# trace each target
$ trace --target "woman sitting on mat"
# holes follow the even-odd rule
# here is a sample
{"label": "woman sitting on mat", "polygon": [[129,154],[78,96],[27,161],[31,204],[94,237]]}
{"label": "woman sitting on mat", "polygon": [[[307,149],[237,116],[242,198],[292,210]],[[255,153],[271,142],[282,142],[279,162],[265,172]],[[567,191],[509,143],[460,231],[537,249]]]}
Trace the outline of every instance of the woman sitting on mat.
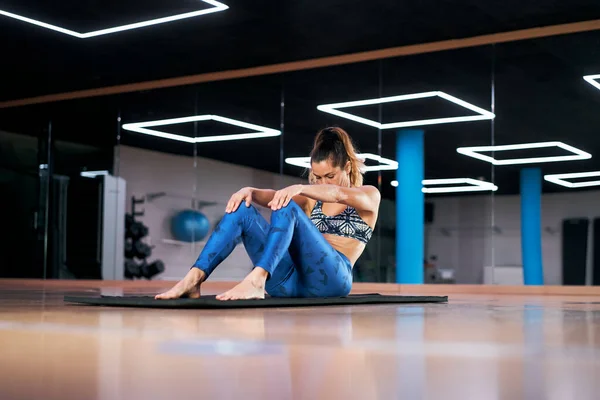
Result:
{"label": "woman sitting on mat", "polygon": [[[265,189],[243,188],[231,197],[226,207],[226,213],[214,230],[193,266],[185,278],[167,292],[157,295],[156,299],[170,299],[182,297],[200,297],[200,286],[241,241],[255,267],[244,280],[232,289],[216,297],[220,300],[251,299],[263,299],[266,291],[271,297],[336,297],[349,295],[352,284],[352,269],[372,235],[378,215],[380,194],[376,187],[362,185],[362,161],[358,159],[349,135],[341,128],[327,128],[317,134],[310,156],[311,168],[308,185],[293,185],[277,191]],[[272,209],[271,225],[263,218],[252,202]]]}

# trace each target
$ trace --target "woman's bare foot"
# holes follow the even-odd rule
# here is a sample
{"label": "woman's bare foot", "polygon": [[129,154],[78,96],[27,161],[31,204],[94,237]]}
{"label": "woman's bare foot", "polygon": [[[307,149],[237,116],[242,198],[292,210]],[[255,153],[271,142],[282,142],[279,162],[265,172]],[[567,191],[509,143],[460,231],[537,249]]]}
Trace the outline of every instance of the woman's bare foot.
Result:
{"label": "woman's bare foot", "polygon": [[199,298],[201,295],[200,285],[206,278],[206,274],[198,268],[191,268],[187,275],[171,289],[163,293],[156,295],[154,299],[176,299],[181,297],[194,298]]}
{"label": "woman's bare foot", "polygon": [[220,300],[260,299],[264,299],[265,295],[265,284],[268,274],[264,269],[257,267],[241,282],[232,289],[215,297]]}

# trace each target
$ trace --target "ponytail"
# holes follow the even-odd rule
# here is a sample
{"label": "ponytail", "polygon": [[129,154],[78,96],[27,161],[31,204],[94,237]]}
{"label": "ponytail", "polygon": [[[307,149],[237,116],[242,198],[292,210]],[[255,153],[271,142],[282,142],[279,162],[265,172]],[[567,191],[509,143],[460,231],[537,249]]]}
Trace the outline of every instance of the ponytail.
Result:
{"label": "ponytail", "polygon": [[[348,133],[342,129],[337,127],[325,128],[318,133],[315,139],[313,148],[310,155],[311,162],[320,162],[326,160],[330,160],[334,167],[344,168],[349,161],[350,164],[349,178],[351,186],[355,187],[362,186],[363,180],[362,169],[364,165],[363,160],[359,159],[356,153],[355,147]],[[310,171],[309,178],[310,183],[314,183],[314,175]]]}

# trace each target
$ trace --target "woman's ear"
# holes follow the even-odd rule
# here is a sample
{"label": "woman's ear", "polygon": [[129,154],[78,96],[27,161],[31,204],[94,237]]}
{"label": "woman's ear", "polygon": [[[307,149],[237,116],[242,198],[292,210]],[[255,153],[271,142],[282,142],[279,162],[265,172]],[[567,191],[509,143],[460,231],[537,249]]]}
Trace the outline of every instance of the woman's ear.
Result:
{"label": "woman's ear", "polygon": [[352,162],[348,161],[347,162],[344,169],[345,171],[345,172],[349,174],[351,171],[351,163]]}

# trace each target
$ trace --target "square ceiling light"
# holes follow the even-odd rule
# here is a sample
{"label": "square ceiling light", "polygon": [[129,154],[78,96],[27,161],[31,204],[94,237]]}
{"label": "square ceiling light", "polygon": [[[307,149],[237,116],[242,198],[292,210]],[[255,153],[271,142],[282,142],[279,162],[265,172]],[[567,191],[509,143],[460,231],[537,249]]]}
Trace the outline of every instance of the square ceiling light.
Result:
{"label": "square ceiling light", "polygon": [[[373,160],[379,162],[379,165],[371,166],[364,166],[362,169],[363,172],[368,172],[384,170],[395,170],[398,168],[398,164],[396,161],[379,156],[374,154],[368,153],[361,153],[356,156],[364,161],[368,159]],[[311,167],[310,161],[310,157],[291,157],[284,160],[288,164],[310,169]]]}
{"label": "square ceiling light", "polygon": [[149,20],[88,32],[82,33],[33,19],[6,11],[0,9],[0,15],[2,15],[45,28],[82,39],[103,35],[155,25],[195,17],[202,15],[223,11],[230,7],[216,0],[198,0],[213,6],[205,9]]}
{"label": "square ceiling light", "polygon": [[600,186],[600,180],[593,180],[578,182],[570,182],[566,180],[569,179],[598,177],[600,177],[600,171],[591,171],[593,172],[570,173],[545,175],[544,178],[547,181],[555,184],[569,188],[578,188],[596,186]]}
{"label": "square ceiling light", "polygon": [[592,75],[584,76],[583,78],[589,83],[596,88],[600,90],[600,81],[599,83],[600,78],[600,74],[596,74],[598,75]]}
{"label": "square ceiling light", "polygon": [[[448,178],[446,179],[437,179],[423,180],[422,182],[423,186],[450,185],[468,185],[466,186],[449,186],[438,188],[422,187],[422,193],[446,193],[467,192],[490,191],[495,191],[499,188],[491,183],[484,181],[468,178]],[[398,182],[394,180],[390,184],[395,187],[398,187]]]}
{"label": "square ceiling light", "polygon": [[[419,126],[462,122],[484,120],[489,120],[495,118],[495,114],[443,92],[438,91],[402,95],[372,99],[321,105],[317,106],[318,110],[342,117],[351,120],[383,130],[390,129]],[[477,115],[439,118],[388,123],[384,124],[348,113],[339,110],[340,108],[355,107],[420,99],[437,96],[477,113]]]}
{"label": "square ceiling light", "polygon": [[[123,124],[123,129],[143,134],[189,143],[198,143],[224,141],[238,140],[280,136],[281,131],[224,117],[215,115],[199,115],[194,116],[134,123]],[[208,121],[211,120],[248,129],[255,131],[254,132],[235,134],[216,135],[197,137],[196,138],[182,135],[173,134],[152,129],[147,128],[152,127],[178,124],[201,121]]]}
{"label": "square ceiling light", "polygon": [[[458,153],[497,165],[511,165],[533,163],[558,162],[565,161],[571,161],[588,159],[592,157],[590,154],[574,147],[561,142],[551,141],[553,142],[542,142],[519,144],[491,146],[482,146],[457,148]],[[519,158],[498,160],[490,156],[480,154],[480,152],[493,152],[530,149],[548,148],[549,147],[559,147],[573,154],[572,155]]]}
{"label": "square ceiling light", "polygon": [[105,176],[109,175],[109,172],[106,170],[102,170],[100,171],[84,171],[80,172],[80,176],[90,178],[95,178],[98,176]]}

